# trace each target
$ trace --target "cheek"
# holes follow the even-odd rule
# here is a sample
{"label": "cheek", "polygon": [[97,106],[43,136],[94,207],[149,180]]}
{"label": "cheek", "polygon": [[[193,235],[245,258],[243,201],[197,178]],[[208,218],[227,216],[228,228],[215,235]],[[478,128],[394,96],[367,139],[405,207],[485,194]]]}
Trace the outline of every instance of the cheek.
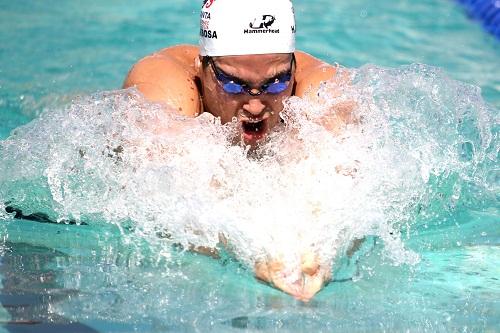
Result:
{"label": "cheek", "polygon": [[217,92],[217,88],[215,83],[210,80],[207,80],[203,86],[203,92],[204,98],[212,99],[216,96],[218,95]]}
{"label": "cheek", "polygon": [[273,113],[271,117],[271,126],[273,126],[280,122],[280,114],[283,110],[284,108],[283,101],[288,98],[290,97],[288,96],[276,96],[278,97],[273,97],[270,101],[269,99],[270,106],[273,111]]}
{"label": "cheek", "polygon": [[220,113],[221,119],[223,123],[230,122],[232,121],[233,117],[236,117],[239,109],[239,104],[235,101],[228,100],[227,98],[219,98],[218,101],[218,108],[220,109]]}
{"label": "cheek", "polygon": [[276,97],[274,97],[269,101],[274,112],[281,112],[284,106],[283,105],[283,100],[287,97],[278,96]]}
{"label": "cheek", "polygon": [[222,123],[231,122],[233,117],[237,115],[238,108],[238,104],[235,100],[230,100],[226,95],[218,90],[216,86],[211,89],[208,86],[206,90],[207,93],[204,97],[205,101],[205,105],[208,109],[204,111],[208,111],[216,117],[220,117]]}

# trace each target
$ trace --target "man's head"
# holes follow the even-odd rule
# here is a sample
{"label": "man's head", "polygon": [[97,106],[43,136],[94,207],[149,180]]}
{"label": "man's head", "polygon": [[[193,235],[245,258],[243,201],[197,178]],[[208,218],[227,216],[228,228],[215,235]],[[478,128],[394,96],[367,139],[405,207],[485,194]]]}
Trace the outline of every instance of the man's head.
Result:
{"label": "man's head", "polygon": [[290,0],[255,0],[250,2],[243,0],[205,0],[201,11],[200,26],[200,75],[205,109],[220,118],[224,124],[236,117],[240,121],[242,134],[245,143],[253,145],[264,138],[271,128],[277,124],[283,107],[282,100],[293,93],[295,65],[295,25],[293,8]]}

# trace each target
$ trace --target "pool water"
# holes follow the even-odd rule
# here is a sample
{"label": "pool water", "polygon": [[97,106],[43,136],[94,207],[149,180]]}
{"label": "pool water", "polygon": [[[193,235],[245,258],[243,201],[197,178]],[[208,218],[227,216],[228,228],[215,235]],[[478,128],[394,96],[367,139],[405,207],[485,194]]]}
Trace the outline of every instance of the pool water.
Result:
{"label": "pool water", "polygon": [[[21,1],[0,3],[0,201],[23,211],[24,219],[0,210],[0,332],[126,332],[243,331],[496,331],[500,329],[500,229],[498,156],[499,152],[500,66],[500,42],[467,19],[461,7],[452,1],[335,1],[295,1],[299,48],[329,62],[351,68],[352,87],[341,86],[342,97],[334,97],[328,84],[319,92],[325,102],[321,106],[292,98],[284,116],[286,124],[260,152],[261,159],[248,158],[243,148],[227,144],[232,127],[215,125],[208,116],[190,121],[162,114],[156,106],[147,104],[135,91],[117,91],[131,65],[140,57],[168,45],[197,42],[198,3],[194,1],[147,2],[115,1]],[[334,280],[307,304],[254,280],[250,260],[270,253],[293,253],[304,244],[310,244],[333,264]],[[362,123],[337,141],[315,124],[332,104],[355,99]],[[218,230],[228,234],[235,248],[215,259],[184,251],[174,243],[216,245]],[[364,245],[351,258],[345,255],[350,240],[365,237]],[[357,171],[354,177],[331,172],[339,163]],[[168,128],[186,122],[188,131],[172,134]],[[163,136],[155,132],[158,123],[167,124]],[[220,187],[216,190],[210,185],[215,178]],[[193,228],[204,232],[193,236]]]}

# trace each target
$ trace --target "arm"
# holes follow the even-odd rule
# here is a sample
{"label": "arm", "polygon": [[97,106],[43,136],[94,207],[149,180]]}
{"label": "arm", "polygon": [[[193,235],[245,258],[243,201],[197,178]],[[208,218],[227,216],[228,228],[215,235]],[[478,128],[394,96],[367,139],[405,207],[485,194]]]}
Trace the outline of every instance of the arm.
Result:
{"label": "arm", "polygon": [[201,110],[201,105],[200,96],[195,81],[194,59],[197,55],[195,47],[183,45],[162,50],[145,57],[135,64],[129,72],[122,87],[124,88],[135,87],[142,93],[147,100],[164,104],[169,106],[177,110],[182,114],[189,116],[195,116],[199,114]]}
{"label": "arm", "polygon": [[330,80],[336,75],[337,71],[335,67],[312,56],[306,53],[299,51],[295,53],[297,63],[297,67],[295,75],[297,84],[296,83],[295,94],[299,97],[303,98],[308,97],[310,98],[314,96],[322,82]]}
{"label": "arm", "polygon": [[[349,84],[349,77],[343,73],[338,73],[337,68],[314,57],[304,52],[296,52],[297,65],[295,94],[299,97],[308,99],[314,102],[323,103],[318,96],[317,93],[321,83],[332,80],[339,85]],[[335,134],[340,134],[344,125],[355,122],[352,116],[352,112],[357,104],[353,101],[345,101],[334,105],[330,111],[321,118],[321,124],[327,129]],[[334,97],[341,95],[342,91],[333,87],[331,92]]]}

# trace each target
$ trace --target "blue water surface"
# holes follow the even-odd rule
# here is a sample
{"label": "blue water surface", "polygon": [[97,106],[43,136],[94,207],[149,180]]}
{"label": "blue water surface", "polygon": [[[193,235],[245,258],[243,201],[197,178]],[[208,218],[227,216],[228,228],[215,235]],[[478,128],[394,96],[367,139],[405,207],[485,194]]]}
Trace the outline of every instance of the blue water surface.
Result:
{"label": "blue water surface", "polygon": [[[434,201],[414,218],[414,225],[397,230],[404,236],[405,246],[420,255],[420,263],[413,265],[396,265],[385,258],[383,242],[376,237],[368,237],[363,248],[351,259],[340,258],[334,281],[307,304],[255,281],[250,270],[228,253],[217,260],[176,249],[172,259],[158,255],[161,250],[143,240],[132,242],[125,235],[133,232],[116,224],[82,225],[43,223],[45,219],[0,219],[0,332],[209,332],[256,332],[357,331],[474,332],[500,330],[500,231],[498,155],[498,111],[500,107],[500,42],[468,18],[455,2],[442,0],[403,1],[352,1],[295,0],[298,33],[297,47],[328,62],[354,68],[362,67],[364,77],[369,76],[371,63],[383,74],[383,68],[396,68],[391,75],[410,72],[418,76],[435,75],[438,87],[444,91],[449,78],[468,84],[463,91],[480,99],[472,104],[475,111],[480,104],[489,118],[483,125],[491,139],[482,150],[473,145],[484,141],[485,135],[463,146],[464,161],[471,161],[478,150],[489,155],[480,160],[476,171],[468,173],[470,179],[459,182],[466,189],[458,202],[453,200],[453,187],[440,180],[430,180],[429,191],[442,192],[443,202]],[[0,0],[0,139],[7,139],[13,130],[32,121],[47,110],[61,109],[79,96],[101,91],[119,89],[127,72],[135,61],[153,51],[179,43],[197,44],[199,1],[68,1]],[[51,199],[42,186],[17,178],[20,193],[28,193],[26,201],[34,207],[49,207]],[[10,172],[17,167],[6,163],[7,156],[1,156],[0,173]],[[474,111],[464,126],[473,128],[478,120]],[[487,190],[472,186],[476,175]],[[397,98],[386,89],[378,98]],[[424,63],[430,67],[406,67],[413,63]],[[434,66],[442,69],[441,74],[433,74]],[[29,147],[47,144],[30,142]]]}

